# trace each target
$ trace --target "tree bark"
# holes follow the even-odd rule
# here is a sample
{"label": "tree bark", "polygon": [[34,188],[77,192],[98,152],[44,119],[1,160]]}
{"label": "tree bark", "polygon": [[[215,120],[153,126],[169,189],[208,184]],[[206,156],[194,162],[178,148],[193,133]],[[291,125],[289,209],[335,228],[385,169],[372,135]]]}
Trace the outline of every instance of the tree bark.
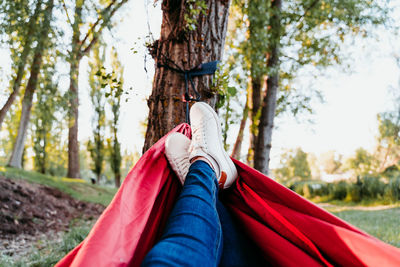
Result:
{"label": "tree bark", "polygon": [[0,131],[3,122],[8,111],[12,105],[16,98],[19,93],[21,85],[22,78],[24,74],[24,70],[27,63],[27,59],[29,54],[31,50],[31,44],[34,38],[32,37],[36,29],[36,25],[37,19],[41,9],[42,0],[38,0],[35,9],[34,14],[30,18],[28,23],[28,27],[24,41],[23,46],[23,50],[18,60],[18,64],[15,77],[12,82],[12,92],[8,98],[6,102],[0,111]]}
{"label": "tree bark", "polygon": [[21,115],[18,132],[9,163],[9,166],[20,168],[22,167],[22,159],[26,136],[28,126],[31,112],[33,96],[37,85],[39,73],[42,63],[43,57],[43,53],[45,49],[46,45],[45,44],[48,38],[48,34],[50,29],[50,23],[54,0],[49,0],[44,14],[44,20],[42,25],[40,34],[37,46],[36,46],[33,60],[31,68],[30,78],[29,78],[27,86],[25,90],[24,97],[22,103],[22,108]]}
{"label": "tree bark", "polygon": [[82,17],[83,1],[76,0],[74,20],[72,27],[73,32],[71,44],[71,50],[69,59],[70,69],[69,106],[70,104],[68,116],[69,114],[68,151],[68,166],[67,177],[74,178],[80,178],[79,148],[78,137],[79,103],[79,93],[78,89],[79,71],[79,65],[82,54],[80,48],[80,28],[82,21]]}
{"label": "tree bark", "polygon": [[79,103],[78,90],[79,66],[79,61],[71,57],[70,64],[70,89],[69,87],[70,97],[69,124],[68,141],[68,170],[67,177],[75,178],[79,178],[80,176],[79,151],[78,134]]}
{"label": "tree bark", "polygon": [[231,154],[231,156],[234,158],[238,160],[240,160],[241,150],[243,140],[244,132],[244,131],[248,117],[249,109],[248,104],[248,100],[247,100],[244,107],[243,112],[243,116],[241,120],[239,131]]}
{"label": "tree bark", "polygon": [[[162,4],[163,16],[160,39],[155,42],[151,48],[151,52],[156,64],[156,70],[153,83],[152,93],[148,101],[149,111],[148,122],[143,151],[144,152],[148,149],[165,134],[177,125],[185,121],[185,105],[181,102],[181,97],[184,92],[184,79],[182,75],[163,67],[157,67],[157,63],[164,64],[168,64],[167,58],[179,66],[181,69],[188,70],[195,67],[199,64],[221,59],[223,52],[227,27],[229,4],[230,1],[218,0],[205,1],[208,5],[207,15],[200,14],[197,20],[196,29],[188,32],[185,28],[184,14],[188,11],[185,5],[186,1],[180,0],[170,1],[164,0]],[[214,107],[217,100],[217,94],[210,89],[213,78],[209,75],[193,78],[197,89],[201,95],[201,99]]]}
{"label": "tree bark", "polygon": [[274,0],[271,6],[273,13],[271,17],[271,46],[270,53],[267,59],[267,66],[269,73],[267,80],[266,93],[263,102],[260,121],[258,129],[258,138],[255,153],[255,160],[254,165],[256,169],[265,174],[268,174],[269,170],[270,153],[272,145],[272,134],[276,109],[277,95],[279,83],[279,55],[280,33],[281,21],[280,23],[281,0]]}

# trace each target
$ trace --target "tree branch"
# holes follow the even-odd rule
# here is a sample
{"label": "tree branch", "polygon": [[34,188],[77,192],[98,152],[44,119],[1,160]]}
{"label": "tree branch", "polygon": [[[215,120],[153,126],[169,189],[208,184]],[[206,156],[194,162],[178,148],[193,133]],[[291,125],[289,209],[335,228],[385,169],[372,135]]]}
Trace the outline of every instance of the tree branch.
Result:
{"label": "tree branch", "polygon": [[293,31],[290,35],[289,39],[292,39],[294,34],[295,34],[297,28],[300,23],[302,23],[302,22],[306,16],[309,10],[310,11],[313,7],[314,9],[315,5],[319,2],[319,0],[315,0],[307,7],[302,15],[298,17],[296,26],[295,26]]}
{"label": "tree branch", "polygon": [[67,18],[68,21],[71,26],[73,25],[69,16],[67,8],[65,2],[65,0],[61,0],[62,4],[66,14]]}
{"label": "tree branch", "polygon": [[113,0],[108,6],[101,11],[99,16],[96,21],[91,27],[88,31],[84,38],[83,39],[80,43],[81,43],[80,49],[89,37],[92,32],[94,32],[95,28],[100,22],[104,17],[104,14],[108,12],[110,10],[117,0]]}
{"label": "tree branch", "polygon": [[[103,16],[106,12],[108,15],[104,17],[99,17],[97,21],[93,25],[81,43],[80,49],[82,50],[81,55],[84,55],[89,52],[92,46],[97,42],[98,38],[102,31],[107,25],[110,21],[112,17],[119,8],[129,0],[123,0],[117,4],[116,4],[114,8],[112,10],[112,6],[118,1],[114,0],[101,12]],[[92,33],[92,39],[89,43],[86,48],[83,48],[83,46],[86,41],[90,35],[91,31]],[[103,19],[102,23],[100,25],[99,29],[95,32],[94,29],[99,23]]]}

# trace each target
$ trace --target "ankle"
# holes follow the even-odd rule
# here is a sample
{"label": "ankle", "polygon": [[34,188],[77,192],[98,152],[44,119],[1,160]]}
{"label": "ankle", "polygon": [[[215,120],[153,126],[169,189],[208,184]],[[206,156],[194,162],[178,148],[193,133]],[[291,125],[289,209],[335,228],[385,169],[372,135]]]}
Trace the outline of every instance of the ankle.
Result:
{"label": "ankle", "polygon": [[212,164],[209,160],[202,156],[197,156],[195,157],[190,160],[190,164],[192,164],[197,161],[202,161],[208,164],[214,171],[215,173],[215,170]]}

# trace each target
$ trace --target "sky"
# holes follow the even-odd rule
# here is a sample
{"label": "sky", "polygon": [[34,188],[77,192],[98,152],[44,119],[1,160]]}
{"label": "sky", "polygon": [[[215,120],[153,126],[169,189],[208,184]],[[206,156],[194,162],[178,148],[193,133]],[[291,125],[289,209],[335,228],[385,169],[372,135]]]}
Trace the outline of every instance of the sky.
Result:
{"label": "sky", "polygon": [[[288,149],[300,147],[305,151],[317,154],[332,150],[349,157],[358,147],[373,149],[377,132],[377,114],[388,109],[391,104],[388,88],[397,87],[400,76],[400,70],[395,61],[394,56],[393,36],[388,33],[380,32],[377,40],[359,41],[344,48],[349,50],[350,71],[345,72],[339,67],[332,67],[326,70],[324,74],[312,81],[314,87],[321,91],[325,99],[324,103],[317,103],[313,105],[314,115],[306,117],[312,119],[312,124],[301,118],[296,119],[289,115],[278,118],[273,136],[273,146],[271,154],[271,168],[279,165],[279,155]],[[122,103],[121,120],[119,130],[119,134],[123,149],[133,152],[142,150],[145,129],[140,124],[145,121],[148,112],[146,98],[150,95],[152,79],[154,72],[153,60],[147,55],[146,72],[144,59],[146,52],[143,44],[148,32],[148,24],[155,39],[158,38],[161,22],[160,0],[157,6],[153,8],[153,1],[136,1],[129,1],[117,18],[118,25],[112,35],[105,33],[105,40],[116,47],[124,69],[124,89],[132,88],[128,96],[128,101]],[[86,140],[91,134],[91,118],[92,114],[87,79],[87,59],[83,58],[81,64],[79,85],[80,89],[80,96],[79,141]],[[3,80],[0,84],[3,88],[6,77],[9,73],[9,60],[6,50],[0,50],[0,59],[1,65],[0,76]],[[69,84],[67,79],[62,79],[60,86],[67,88]],[[231,137],[236,137],[238,127],[232,127]],[[300,78],[299,83],[305,83],[310,82],[309,77]],[[2,91],[0,104],[4,103],[5,99]],[[132,48],[139,52],[134,54]]]}

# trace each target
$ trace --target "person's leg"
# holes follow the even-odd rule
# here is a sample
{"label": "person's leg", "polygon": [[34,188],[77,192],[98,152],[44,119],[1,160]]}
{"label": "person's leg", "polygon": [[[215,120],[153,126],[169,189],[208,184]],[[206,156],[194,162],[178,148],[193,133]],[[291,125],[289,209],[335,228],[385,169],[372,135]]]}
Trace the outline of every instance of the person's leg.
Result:
{"label": "person's leg", "polygon": [[[220,260],[222,243],[222,233],[220,221],[216,208],[216,203],[218,192],[218,187],[227,188],[232,185],[237,177],[237,171],[235,166],[224,149],[222,140],[221,127],[217,115],[213,109],[205,103],[195,103],[190,110],[190,119],[192,123],[192,140],[178,133],[172,133],[166,138],[165,147],[165,153],[170,165],[181,181],[185,181],[182,191],[168,220],[165,231],[160,241],[146,256],[142,266],[217,266]],[[187,172],[191,161],[193,163]]]}
{"label": "person's leg", "polygon": [[240,229],[235,223],[231,215],[227,209],[219,199],[217,201],[217,210],[222,228],[223,238],[223,249],[220,263],[219,267],[238,267],[261,266],[265,266],[265,264],[262,260],[258,255],[258,250],[248,239]]}
{"label": "person's leg", "polygon": [[218,183],[214,171],[208,164],[201,160],[197,160],[191,165],[181,193],[168,220],[166,229],[161,239],[146,256],[141,266],[218,266],[220,260],[222,248],[222,234],[221,227],[216,207],[216,203],[218,192]]}

